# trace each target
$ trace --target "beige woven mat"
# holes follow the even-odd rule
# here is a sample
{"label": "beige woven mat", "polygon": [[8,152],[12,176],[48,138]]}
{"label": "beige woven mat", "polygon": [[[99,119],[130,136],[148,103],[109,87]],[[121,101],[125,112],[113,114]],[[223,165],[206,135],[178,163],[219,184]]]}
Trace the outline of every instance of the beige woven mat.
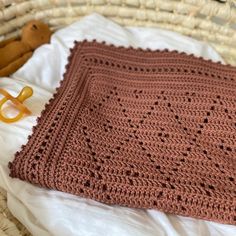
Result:
{"label": "beige woven mat", "polygon": [[174,31],[208,42],[219,52],[226,62],[231,64],[236,65],[236,0],[0,0],[0,36],[10,37],[19,34],[22,27],[25,23],[33,19],[37,19],[42,20],[49,24],[52,29],[57,29],[69,24],[92,12],[96,12],[105,16],[122,25],[135,26],[147,26],[158,27]]}
{"label": "beige woven mat", "polygon": [[7,200],[6,193],[1,187],[0,189],[0,236],[29,236],[31,235],[23,225],[11,214],[7,206]]}

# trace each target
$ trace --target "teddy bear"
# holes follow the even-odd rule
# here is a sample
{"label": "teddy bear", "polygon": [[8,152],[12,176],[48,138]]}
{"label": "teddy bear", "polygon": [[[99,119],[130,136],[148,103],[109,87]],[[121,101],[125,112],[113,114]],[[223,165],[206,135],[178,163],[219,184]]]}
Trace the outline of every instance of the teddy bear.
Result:
{"label": "teddy bear", "polygon": [[0,42],[0,77],[8,76],[13,73],[21,67],[32,55],[34,50],[43,44],[49,43],[52,32],[50,30],[47,24],[37,20],[32,20],[23,27],[22,31],[21,38],[14,38]]}

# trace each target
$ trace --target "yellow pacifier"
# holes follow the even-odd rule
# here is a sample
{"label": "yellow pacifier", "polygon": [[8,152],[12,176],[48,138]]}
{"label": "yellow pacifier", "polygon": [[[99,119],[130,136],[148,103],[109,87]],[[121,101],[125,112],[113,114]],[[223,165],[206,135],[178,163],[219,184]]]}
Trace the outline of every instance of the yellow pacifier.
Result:
{"label": "yellow pacifier", "polygon": [[[31,113],[31,112],[23,103],[25,100],[33,95],[33,90],[31,87],[27,86],[21,90],[20,94],[16,97],[11,96],[8,92],[3,89],[0,88],[0,95],[1,93],[4,97],[0,100],[0,120],[4,121],[2,122],[10,123],[15,122],[22,118],[25,115],[30,115]],[[3,113],[2,108],[3,106],[7,101],[11,101],[14,105],[19,111],[19,112],[16,116],[12,118],[6,117]]]}

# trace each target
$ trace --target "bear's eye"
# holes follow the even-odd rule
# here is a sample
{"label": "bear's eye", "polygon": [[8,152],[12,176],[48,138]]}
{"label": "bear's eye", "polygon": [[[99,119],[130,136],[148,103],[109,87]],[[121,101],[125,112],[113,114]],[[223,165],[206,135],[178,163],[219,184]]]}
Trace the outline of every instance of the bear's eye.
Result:
{"label": "bear's eye", "polygon": [[32,27],[33,30],[37,30],[38,29],[36,25],[34,24]]}

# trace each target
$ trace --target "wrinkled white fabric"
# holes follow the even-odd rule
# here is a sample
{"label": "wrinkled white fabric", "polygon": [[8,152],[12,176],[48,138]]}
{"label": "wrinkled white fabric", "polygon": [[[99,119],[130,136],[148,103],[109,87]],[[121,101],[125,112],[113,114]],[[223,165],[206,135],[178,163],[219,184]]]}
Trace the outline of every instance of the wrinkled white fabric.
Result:
{"label": "wrinkled white fabric", "polygon": [[156,49],[175,49],[207,58],[217,61],[222,61],[221,57],[210,47],[203,43],[176,33],[158,29],[138,28],[124,28],[108,20],[97,14],[93,14],[55,33],[52,37],[51,44],[42,46],[36,50],[32,58],[18,71],[10,78],[0,78],[0,86],[7,90],[13,95],[17,95],[24,85],[33,86],[34,92],[33,97],[27,100],[26,104],[33,114],[13,124],[7,124],[0,122],[0,186],[6,189],[8,193],[8,205],[13,214],[35,235],[40,236],[54,235],[59,236],[72,235],[81,236],[148,236],[161,235],[184,236],[216,235],[228,236],[236,235],[236,226],[226,225],[167,214],[154,210],[147,210],[133,209],[115,206],[109,206],[101,203],[60,192],[40,188],[19,180],[10,178],[7,165],[9,161],[13,160],[15,151],[20,150],[21,145],[26,143],[28,135],[32,132],[32,126],[36,124],[36,118],[59,84],[63,74],[69,53],[69,49],[73,46],[73,40],[94,39],[120,45]]}

